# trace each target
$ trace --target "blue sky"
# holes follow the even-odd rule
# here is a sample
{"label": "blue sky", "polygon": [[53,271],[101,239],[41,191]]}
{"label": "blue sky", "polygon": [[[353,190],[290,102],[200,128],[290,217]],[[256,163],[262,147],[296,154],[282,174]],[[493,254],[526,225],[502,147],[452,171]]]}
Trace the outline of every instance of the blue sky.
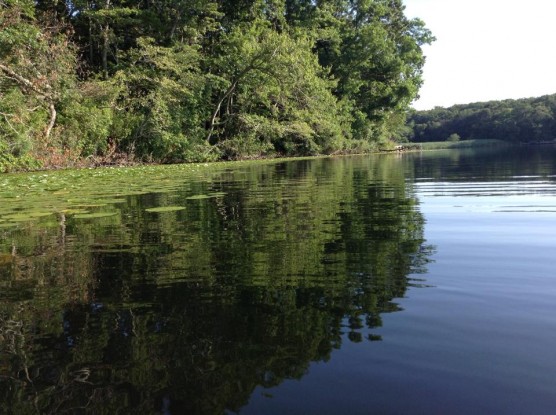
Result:
{"label": "blue sky", "polygon": [[556,0],[404,0],[406,16],[422,18],[438,40],[424,49],[427,60],[424,69],[425,85],[421,88],[420,97],[413,105],[416,109],[429,109],[435,106],[446,106],[473,102],[538,96],[556,93]]}

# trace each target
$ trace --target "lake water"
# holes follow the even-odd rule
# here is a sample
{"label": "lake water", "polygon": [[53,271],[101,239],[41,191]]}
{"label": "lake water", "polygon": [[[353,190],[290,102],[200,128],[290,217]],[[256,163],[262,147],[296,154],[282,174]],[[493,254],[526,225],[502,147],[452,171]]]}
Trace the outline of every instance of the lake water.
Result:
{"label": "lake water", "polygon": [[231,164],[70,171],[0,176],[0,413],[309,414],[552,414],[556,403],[556,151],[554,147],[472,150]]}

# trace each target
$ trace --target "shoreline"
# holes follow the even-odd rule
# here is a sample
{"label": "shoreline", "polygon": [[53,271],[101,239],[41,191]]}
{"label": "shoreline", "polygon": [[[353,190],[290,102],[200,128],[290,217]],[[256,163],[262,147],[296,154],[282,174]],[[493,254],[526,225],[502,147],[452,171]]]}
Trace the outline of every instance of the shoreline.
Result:
{"label": "shoreline", "polygon": [[[66,164],[51,164],[40,168],[16,169],[0,172],[0,174],[10,174],[68,170],[136,167],[141,166],[157,166],[187,164],[191,165],[241,162],[252,161],[286,161],[319,158],[371,155],[412,153],[426,151],[479,148],[498,146],[507,146],[515,144],[499,140],[484,139],[486,140],[464,140],[457,142],[445,142],[401,143],[390,149],[383,149],[365,152],[338,151],[331,154],[324,154],[301,156],[285,156],[277,155],[273,156],[245,157],[236,159],[192,162],[178,162],[172,163],[141,161],[135,160],[126,154],[115,153],[107,157],[89,157],[75,160]],[[527,145],[537,145],[535,142]]]}

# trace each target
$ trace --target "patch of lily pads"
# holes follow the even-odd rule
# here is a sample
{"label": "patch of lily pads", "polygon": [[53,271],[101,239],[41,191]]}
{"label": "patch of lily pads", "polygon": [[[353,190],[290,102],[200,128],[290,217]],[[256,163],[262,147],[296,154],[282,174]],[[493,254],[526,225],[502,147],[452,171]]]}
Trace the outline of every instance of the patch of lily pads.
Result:
{"label": "patch of lily pads", "polygon": [[[130,201],[129,196],[170,192],[190,192],[189,200],[200,200],[223,197],[225,192],[209,192],[191,195],[193,187],[200,193],[212,184],[212,177],[224,171],[218,162],[210,165],[198,164],[163,166],[142,166],[126,168],[85,169],[34,173],[24,173],[12,175],[0,175],[0,223],[2,228],[17,227],[28,222],[46,227],[50,222],[57,226],[62,215],[77,220],[93,219],[113,216],[119,214],[118,207],[110,208],[115,205],[125,205]],[[151,213],[159,213],[174,212],[187,209],[183,206],[161,206],[145,209]]]}
{"label": "patch of lily pads", "polygon": [[165,206],[163,207],[158,207],[144,209],[148,212],[151,213],[162,213],[180,211],[185,209],[185,207],[179,206]]}

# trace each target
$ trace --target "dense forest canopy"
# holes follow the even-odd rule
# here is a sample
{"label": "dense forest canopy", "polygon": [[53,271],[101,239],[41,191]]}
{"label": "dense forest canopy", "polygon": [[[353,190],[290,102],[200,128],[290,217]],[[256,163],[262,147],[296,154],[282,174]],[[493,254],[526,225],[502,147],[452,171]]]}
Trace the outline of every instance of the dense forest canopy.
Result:
{"label": "dense forest canopy", "polygon": [[421,46],[434,40],[422,21],[405,17],[402,0],[100,0],[0,0],[0,166],[36,166],[70,162],[74,160],[122,154],[136,159],[163,162],[192,161],[280,155],[306,155],[368,149],[393,136],[403,124],[409,103],[417,96],[424,62]]}
{"label": "dense forest canopy", "polygon": [[462,139],[496,139],[516,143],[540,142],[556,140],[556,94],[534,98],[483,102],[461,105],[456,105],[449,108],[437,107],[431,110],[414,112],[409,115],[407,137],[409,141],[421,142],[438,141],[452,141]]}

